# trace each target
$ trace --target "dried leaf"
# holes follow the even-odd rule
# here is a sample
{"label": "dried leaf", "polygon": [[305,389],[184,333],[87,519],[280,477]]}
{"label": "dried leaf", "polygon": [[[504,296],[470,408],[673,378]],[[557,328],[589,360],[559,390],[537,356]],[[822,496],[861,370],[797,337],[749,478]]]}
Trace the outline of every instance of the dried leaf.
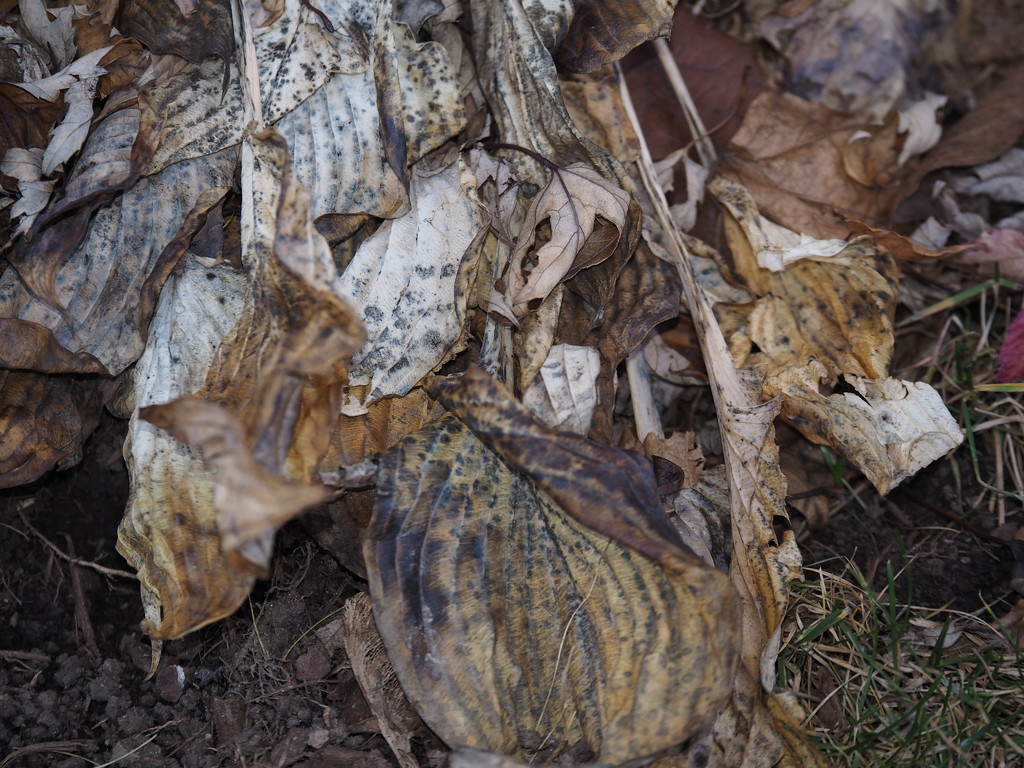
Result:
{"label": "dried leaf", "polygon": [[947,129],[939,143],[911,167],[912,174],[904,187],[908,195],[916,190],[921,180],[931,171],[947,167],[972,167],[994,160],[1012,147],[1024,132],[1024,104],[1018,96],[1024,88],[1024,64],[1014,69],[997,85],[980,99],[976,107]]}
{"label": "dried leaf", "polygon": [[346,600],[342,613],[345,649],[352,666],[352,671],[384,737],[402,768],[421,768],[411,751],[410,737],[414,731],[422,729],[422,723],[403,693],[395,672],[388,660],[384,644],[375,626],[369,594],[362,592]]}
{"label": "dried leaf", "polygon": [[[710,137],[716,149],[723,150],[740,127],[749,104],[768,87],[770,79],[754,52],[754,48],[731,36],[711,19],[695,16],[680,3],[669,44],[674,58],[705,126],[712,129]],[[661,158],[680,148],[690,145],[694,140],[677,99],[665,97],[672,87],[658,58],[642,49],[624,63],[625,75],[650,151],[655,158]],[[711,59],[716,63],[712,68],[706,65]]]}
{"label": "dried leaf", "polygon": [[880,7],[867,0],[822,0],[807,4],[803,13],[770,15],[761,22],[761,33],[783,54],[786,64],[789,90],[833,109],[850,112],[867,111],[879,119],[895,106],[906,91],[907,71],[920,43],[917,37],[905,34],[908,28],[924,22],[925,5],[909,0],[898,0]]}
{"label": "dried leaf", "polygon": [[0,83],[0,149],[5,154],[11,147],[24,148],[35,147],[43,149],[46,145],[51,125],[56,121],[60,111],[60,106],[35,97],[15,85],[8,83]]}
{"label": "dried leaf", "polygon": [[824,396],[815,384],[828,376],[820,362],[813,360],[802,367],[795,366],[778,377],[766,379],[766,392],[780,391],[785,395],[784,413],[804,435],[828,444],[848,457],[883,495],[927,465],[947,454],[962,442],[963,434],[936,391],[924,383],[885,378],[875,380],[849,375],[844,375],[844,383],[853,390]]}
{"label": "dried leaf", "polygon": [[[249,592],[260,569],[236,553],[222,551],[214,510],[212,472],[198,453],[134,414],[131,418],[125,452],[131,484],[129,500],[118,533],[117,549],[138,573],[146,618],[141,629],[156,638],[174,638],[230,614]],[[187,256],[180,273],[168,277],[150,328],[146,349],[131,374],[133,383],[132,404],[137,409],[191,394],[202,386],[216,349],[241,314],[245,275],[225,263],[209,269]]]}
{"label": "dried leaf", "polygon": [[457,351],[457,345],[463,337],[468,298],[487,225],[486,212],[476,199],[474,175],[460,159],[436,174],[414,174],[410,190],[410,212],[385,224],[362,244],[340,281],[366,323],[368,342],[351,358],[350,383],[370,386],[363,405],[391,396],[406,394],[426,375],[435,370]]}
{"label": "dried leaf", "polygon": [[0,370],[0,482],[0,488],[7,488],[32,482],[53,468],[65,469],[78,463],[81,458],[81,446],[99,423],[103,405],[113,391],[113,384],[109,379],[96,377],[56,376],[28,371]]}
{"label": "dried leaf", "polygon": [[322,503],[330,493],[325,487],[285,481],[265,469],[255,460],[247,446],[242,424],[228,409],[196,397],[184,397],[165,404],[148,406],[139,410],[139,418],[167,431],[181,442],[199,448],[206,464],[213,470],[213,500],[222,549],[226,551],[238,550],[262,537],[267,529],[279,527],[307,507]]}
{"label": "dried leaf", "polygon": [[886,377],[892,353],[892,316],[895,298],[895,276],[891,258],[867,236],[849,241],[800,241],[796,234],[780,228],[761,216],[744,188],[719,178],[709,188],[729,211],[726,227],[737,273],[758,297],[750,313],[747,333],[760,350],[741,363],[747,367],[760,366],[771,376],[812,356],[824,361],[832,377],[844,372],[872,378]]}
{"label": "dried leaf", "polygon": [[[435,392],[474,427],[484,444],[452,415],[406,439],[383,460],[374,519],[365,551],[377,623],[404,689],[430,726],[451,745],[475,747],[524,757],[565,742],[573,753],[616,764],[682,741],[711,718],[728,686],[735,637],[731,619],[732,603],[724,575],[703,565],[683,547],[653,495],[653,476],[643,458],[540,427],[500,386],[476,368],[460,379],[437,383]],[[461,654],[437,654],[434,648],[461,647]],[[527,474],[514,473],[505,462]]]}
{"label": "dried leaf", "polygon": [[552,347],[533,385],[524,393],[522,402],[537,418],[550,427],[585,435],[589,432],[594,409],[598,402],[596,383],[600,370],[600,355],[595,348],[560,344]]}
{"label": "dried leaf", "polygon": [[79,8],[68,6],[50,11],[55,17],[51,20],[47,9],[41,0],[19,0],[18,6],[23,27],[30,37],[48,54],[56,69],[67,66],[75,56],[74,29],[72,22],[82,12]]}
{"label": "dried leaf", "polygon": [[43,150],[36,148],[27,149],[9,148],[0,165],[0,171],[5,175],[18,180],[18,186],[21,197],[12,206],[9,214],[11,218],[24,217],[19,223],[17,234],[22,234],[31,228],[37,216],[48,204],[55,181],[42,179],[42,170]]}
{"label": "dried leaf", "polygon": [[139,39],[153,52],[163,54],[175,54],[197,65],[212,54],[227,62],[235,51],[235,39],[232,26],[230,4],[227,0],[195,0],[194,10],[188,13],[183,12],[175,0],[133,0],[129,3],[122,3],[117,26],[124,34]]}
{"label": "dried leaf", "polygon": [[[596,171],[582,164],[554,170],[547,185],[535,199],[528,212],[522,230],[525,235],[517,242],[504,278],[504,295],[511,312],[520,318],[547,296],[556,285],[583,269],[604,261],[616,250],[627,228],[631,197],[625,191],[610,184]],[[535,248],[538,227],[545,221],[549,222],[551,234],[547,241]]]}
{"label": "dried leaf", "polygon": [[727,173],[748,188],[765,216],[789,229],[822,239],[845,237],[849,228],[836,211],[847,217],[875,225],[886,222],[902,191],[900,186],[881,186],[874,183],[880,171],[886,168],[896,171],[899,152],[894,125],[891,132],[866,141],[883,140],[884,144],[870,147],[875,156],[859,175],[867,177],[860,181],[848,173],[851,138],[871,124],[865,115],[846,116],[789,94],[765,92],[750,105],[742,127],[729,145],[733,155],[726,160]]}
{"label": "dried leaf", "polygon": [[[86,232],[81,231],[91,211],[87,206],[51,227],[30,243],[19,244],[11,260],[19,271],[9,268],[0,279],[0,315],[32,321],[51,329],[59,343],[69,349],[87,351],[101,361],[115,376],[138,358],[145,344],[140,332],[145,320],[140,315],[142,285],[153,269],[163,248],[171,241],[206,186],[230,186],[235,163],[234,151],[179,163],[154,176],[144,177],[94,216]],[[88,178],[98,178],[105,163],[101,162]],[[21,281],[28,274],[31,293]],[[31,269],[39,269],[43,274],[32,274]],[[89,191],[83,190],[82,197],[90,197]]]}
{"label": "dried leaf", "polygon": [[54,129],[51,140],[45,151],[42,163],[43,175],[49,176],[81,148],[88,134],[93,115],[93,100],[97,85],[97,78],[87,78],[76,81],[68,87],[64,96],[67,109],[60,124]]}
{"label": "dried leaf", "polygon": [[34,323],[11,318],[0,318],[0,368],[11,370],[28,370],[52,374],[71,373],[110,374],[94,356],[84,352],[76,354],[60,346],[49,329]]}
{"label": "dried leaf", "polygon": [[80,57],[55,74],[35,81],[18,83],[18,87],[23,89],[37,98],[52,102],[57,100],[61,93],[80,80],[94,78],[103,75],[106,71],[97,64],[109,51],[112,46],[107,46]]}
{"label": "dried leaf", "polygon": [[572,72],[590,72],[620,59],[637,46],[656,37],[667,37],[671,30],[675,0],[632,0],[610,4],[592,0],[577,0],[571,22],[556,54],[559,67]]}

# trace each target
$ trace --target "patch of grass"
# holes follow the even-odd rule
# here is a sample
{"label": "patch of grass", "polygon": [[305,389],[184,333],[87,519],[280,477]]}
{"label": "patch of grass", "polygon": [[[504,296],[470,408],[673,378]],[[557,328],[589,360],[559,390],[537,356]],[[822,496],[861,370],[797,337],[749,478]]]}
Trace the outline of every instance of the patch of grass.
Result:
{"label": "patch of grass", "polygon": [[807,569],[805,581],[794,592],[778,664],[779,683],[798,692],[810,709],[808,725],[818,746],[835,764],[847,766],[967,767],[1024,765],[1024,656],[994,616],[918,608],[896,592],[897,570],[889,563],[885,589],[874,592],[852,565],[842,577],[819,569]]}

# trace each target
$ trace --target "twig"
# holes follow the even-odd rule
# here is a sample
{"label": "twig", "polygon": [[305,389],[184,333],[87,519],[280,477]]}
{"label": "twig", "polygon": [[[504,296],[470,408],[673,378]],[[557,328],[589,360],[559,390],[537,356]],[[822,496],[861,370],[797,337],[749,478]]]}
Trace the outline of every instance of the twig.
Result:
{"label": "twig", "polygon": [[19,510],[19,515],[26,528],[54,553],[60,558],[74,565],[90,568],[106,576],[132,579],[137,580],[137,575],[129,572],[105,567],[93,562],[69,555],[51,542],[29,522],[24,513]]}
{"label": "twig", "polygon": [[664,39],[660,38],[654,41],[655,49],[675,94],[682,108],[695,143],[702,164],[706,169],[710,169],[716,161],[716,153],[679,69],[670,48]]}
{"label": "twig", "polygon": [[[72,562],[70,569],[72,588],[75,599],[75,618],[76,624],[82,633],[86,649],[90,656],[97,662],[100,658],[100,654],[93,625],[89,613],[89,606],[81,576],[80,567]],[[74,557],[75,551],[70,535],[64,534],[70,556]]]}
{"label": "twig", "polygon": [[0,649],[0,659],[8,660],[6,659],[33,661],[39,661],[49,663],[51,659],[49,655],[39,652],[28,651],[8,650]]}
{"label": "twig", "polygon": [[22,757],[34,754],[47,753],[63,753],[67,750],[82,747],[91,743],[90,741],[61,741],[43,742],[23,747],[16,750],[8,754],[0,763],[0,768],[5,768],[16,760]]}
{"label": "twig", "polygon": [[630,387],[630,396],[638,439],[642,445],[650,433],[663,440],[665,436],[658,412],[654,403],[649,372],[643,350],[643,344],[629,355],[626,363],[627,375]]}

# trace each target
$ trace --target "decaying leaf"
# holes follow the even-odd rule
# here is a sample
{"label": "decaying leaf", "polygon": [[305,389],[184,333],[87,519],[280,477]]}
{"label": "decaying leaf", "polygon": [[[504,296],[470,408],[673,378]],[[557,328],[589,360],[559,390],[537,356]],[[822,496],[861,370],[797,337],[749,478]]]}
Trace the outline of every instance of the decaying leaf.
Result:
{"label": "decaying leaf", "polygon": [[[338,409],[346,359],[362,343],[362,331],[337,292],[337,275],[326,243],[313,228],[308,195],[295,178],[284,141],[272,129],[247,139],[246,151],[258,172],[250,171],[244,188],[243,261],[249,275],[243,300],[236,280],[231,296],[219,296],[235,305],[235,315],[212,307],[195,313],[199,318],[213,311],[219,321],[198,335],[204,344],[176,334],[181,325],[152,324],[149,343],[155,360],[138,370],[178,357],[175,369],[193,370],[186,386],[175,380],[173,390],[136,396],[141,406],[197,392],[204,400],[184,399],[148,411],[162,427],[204,447],[205,463],[188,451],[139,431],[132,437],[130,466],[137,466],[147,453],[168,456],[159,462],[151,458],[133,485],[133,500],[121,529],[118,548],[139,571],[147,610],[146,631],[156,637],[176,637],[232,612],[248,593],[257,574],[265,570],[275,527],[307,505],[325,499],[325,490],[311,484],[327,446]],[[198,550],[197,558],[207,563],[219,557],[218,565],[207,570],[152,565],[159,555],[185,549]],[[173,494],[195,476],[197,489],[178,499]],[[175,530],[184,524],[189,535]]]}
{"label": "decaying leaf", "polygon": [[18,181],[20,197],[10,209],[10,218],[24,217],[19,223],[18,232],[22,233],[30,229],[37,215],[47,206],[55,181],[43,179],[42,166],[43,150],[36,148],[25,149],[12,147],[6,153],[0,166],[0,172]]}
{"label": "decaying leaf", "polygon": [[[260,569],[237,554],[222,551],[213,505],[213,475],[200,454],[164,431],[134,415],[131,419],[124,451],[131,483],[129,500],[118,533],[117,549],[138,573],[145,616],[143,630],[155,638],[173,638],[230,614],[250,590]],[[220,340],[227,334],[241,313],[245,274],[225,263],[209,269],[187,256],[180,273],[169,277],[156,308],[145,351],[132,372],[132,404],[135,409],[175,400],[201,388]]]}
{"label": "decaying leaf", "polygon": [[[623,190],[608,183],[597,171],[585,166],[574,165],[553,171],[549,183],[533,201],[523,226],[524,237],[517,242],[504,278],[504,295],[513,317],[520,317],[546,297],[556,285],[583,269],[604,261],[616,250],[626,228],[631,196]],[[535,249],[537,228],[545,221],[549,222],[551,234],[549,239]]]}
{"label": "decaying leaf", "polygon": [[353,673],[375,717],[383,735],[402,768],[421,768],[411,751],[410,737],[414,732],[423,728],[422,723],[403,693],[374,622],[371,599],[364,591],[346,601],[342,614],[345,650],[352,666]]}
{"label": "decaying leaf", "polygon": [[487,227],[486,213],[476,198],[474,177],[466,164],[459,160],[438,173],[414,175],[410,188],[410,211],[403,217],[386,223],[362,245],[341,277],[342,285],[365,321],[368,338],[366,344],[352,357],[350,383],[369,386],[363,405],[385,397],[406,394],[426,375],[432,372],[453,355],[462,337],[470,289],[475,277],[481,242]]}
{"label": "decaying leaf", "polygon": [[573,3],[575,9],[567,32],[556,54],[556,60],[560,67],[572,72],[590,72],[618,60],[635,47],[648,40],[669,35],[676,0],[630,0],[626,2],[604,3],[597,0],[581,0]]}
{"label": "decaying leaf", "polygon": [[180,442],[199,448],[205,462],[213,471],[213,503],[217,514],[217,526],[222,548],[226,550],[238,550],[248,543],[259,540],[268,527],[279,527],[307,507],[323,502],[329,494],[328,489],[319,486],[288,482],[269,472],[256,462],[246,444],[242,426],[237,417],[225,408],[197,397],[185,397],[166,404],[148,406],[140,410],[138,417],[169,432]]}
{"label": "decaying leaf", "polygon": [[459,379],[435,383],[433,390],[454,413],[409,437],[383,458],[374,518],[364,550],[378,626],[405,692],[433,730],[449,744],[538,758],[567,748],[576,759],[618,763],[655,752],[699,731],[713,716],[728,690],[735,644],[734,605],[725,575],[704,565],[684,547],[657,502],[652,473],[644,458],[541,427],[502,387],[476,368]]}
{"label": "decaying leaf", "polygon": [[728,210],[727,235],[735,262],[735,271],[757,297],[749,315],[747,332],[760,351],[738,361],[742,367],[763,367],[770,375],[813,356],[824,361],[833,377],[845,372],[878,379],[886,375],[892,352],[892,315],[895,303],[895,270],[890,256],[866,236],[848,242],[840,240],[819,241],[802,239],[794,233],[783,229],[761,216],[745,188],[719,177],[708,188]]}
{"label": "decaying leaf", "polygon": [[[961,443],[962,435],[937,393],[930,386],[887,378],[893,343],[891,318],[896,288],[892,258],[867,235],[849,241],[813,241],[786,245],[793,235],[761,217],[745,189],[719,178],[709,187],[729,211],[727,232],[737,271],[758,298],[750,310],[745,332],[758,351],[747,354],[734,336],[730,349],[742,365],[757,369],[764,377],[761,388],[768,397],[782,396],[782,415],[812,441],[826,443],[852,460],[882,494]],[[821,394],[821,389],[842,386],[852,391]]]}
{"label": "decaying leaf", "polygon": [[81,457],[81,446],[99,424],[103,404],[113,391],[113,382],[105,377],[89,376],[49,375],[20,370],[0,370],[0,489],[30,483],[54,468],[67,468],[76,465]]}
{"label": "decaying leaf", "polygon": [[584,436],[589,432],[594,409],[598,402],[596,383],[600,370],[600,356],[596,349],[563,344],[552,347],[533,384],[524,394],[522,401],[542,422],[555,429],[564,429]]}
{"label": "decaying leaf", "polygon": [[873,379],[849,375],[842,376],[847,389],[825,396],[817,384],[828,379],[823,365],[814,359],[802,366],[794,366],[777,377],[768,377],[764,385],[766,393],[773,394],[775,390],[784,396],[784,416],[807,437],[817,442],[829,445],[850,459],[883,495],[927,465],[949,453],[963,441],[963,434],[937,392],[927,384],[888,378]]}
{"label": "decaying leaf", "polygon": [[[844,115],[791,94],[765,92],[750,105],[742,127],[733,138],[726,164],[728,174],[748,188],[765,216],[790,229],[821,239],[845,237],[850,229],[836,211],[850,218],[876,225],[884,223],[902,192],[902,186],[873,184],[874,178],[860,180],[849,173],[851,147],[850,140],[871,123],[865,115]],[[873,168],[896,169],[899,151],[895,126],[883,146],[872,145],[872,152],[888,159],[874,157],[869,164]],[[864,171],[856,176],[875,176],[875,171]]]}
{"label": "decaying leaf", "polygon": [[907,71],[920,38],[905,33],[912,25],[922,23],[926,4],[913,0],[895,0],[879,7],[868,0],[822,0],[804,4],[802,14],[787,8],[789,12],[770,15],[760,23],[762,34],[777,47],[783,48],[788,69],[789,89],[833,109],[848,111],[869,111],[875,118],[882,118],[905,93]]}

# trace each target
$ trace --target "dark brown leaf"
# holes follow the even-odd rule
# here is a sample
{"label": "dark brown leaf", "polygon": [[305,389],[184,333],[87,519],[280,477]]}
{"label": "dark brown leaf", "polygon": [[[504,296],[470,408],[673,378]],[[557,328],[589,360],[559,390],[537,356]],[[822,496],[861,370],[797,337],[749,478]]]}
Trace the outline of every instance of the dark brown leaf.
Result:
{"label": "dark brown leaf", "polygon": [[74,373],[108,374],[107,369],[93,356],[85,352],[76,354],[61,346],[48,328],[31,322],[12,318],[0,318],[0,368],[15,370],[27,370],[51,374]]}
{"label": "dark brown leaf", "polygon": [[106,378],[58,375],[54,376],[26,371],[0,371],[0,489],[32,482],[53,468],[67,468],[76,464],[81,459],[81,446],[99,423],[103,404],[114,388],[112,382]]}
{"label": "dark brown leaf", "polygon": [[216,55],[226,62],[232,57],[235,49],[235,39],[232,26],[230,4],[227,0],[197,0],[195,11],[184,15],[175,0],[130,0],[121,4],[121,11],[116,27],[126,35],[140,39],[152,52],[177,55],[197,65],[209,55]]}
{"label": "dark brown leaf", "polygon": [[619,60],[635,47],[651,39],[668,36],[672,28],[673,13],[677,0],[629,0],[611,3],[598,0],[577,0],[574,14],[567,33],[555,55],[559,68],[572,72],[591,72],[606,64]]}

